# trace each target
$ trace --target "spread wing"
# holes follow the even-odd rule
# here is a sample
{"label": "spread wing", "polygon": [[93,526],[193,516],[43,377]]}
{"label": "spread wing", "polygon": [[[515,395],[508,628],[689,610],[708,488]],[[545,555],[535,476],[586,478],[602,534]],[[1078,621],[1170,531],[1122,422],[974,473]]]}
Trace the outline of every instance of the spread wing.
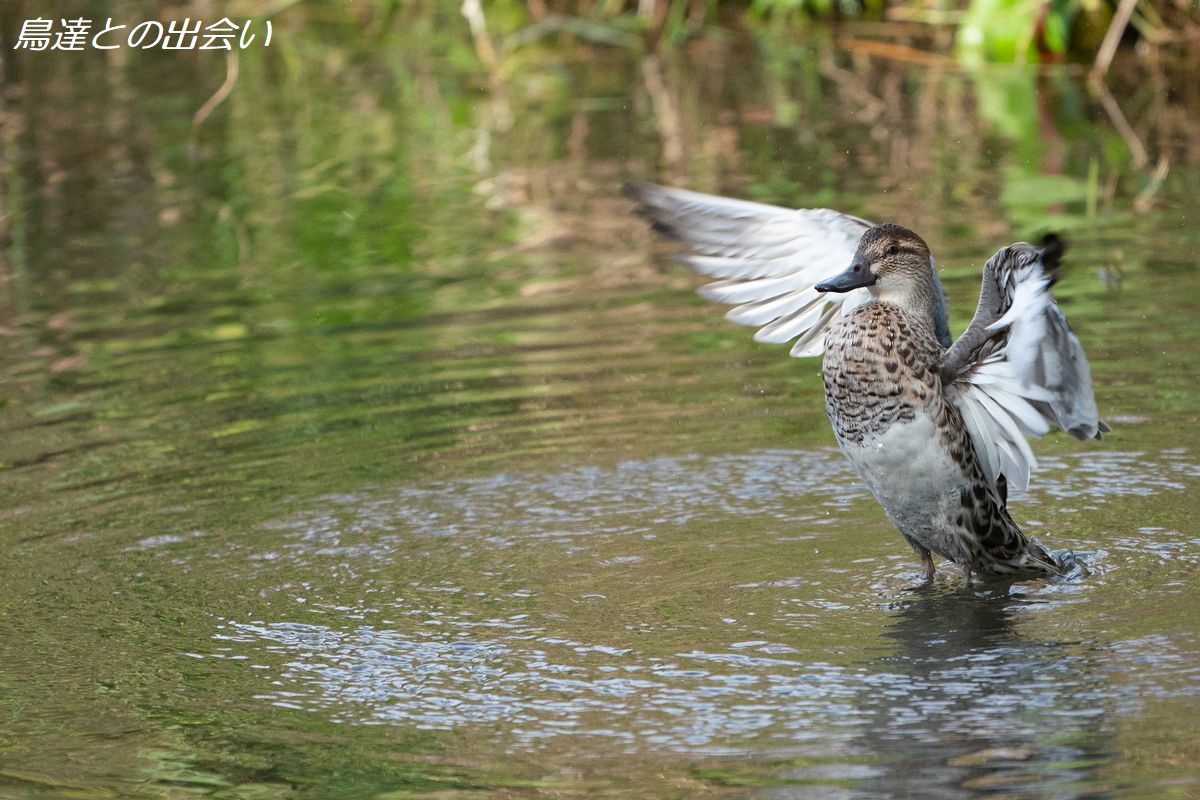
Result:
{"label": "spread wing", "polygon": [[1079,439],[1099,438],[1110,429],[1098,416],[1086,355],[1050,291],[1063,246],[1056,239],[1048,238],[1039,249],[1023,242],[1002,249],[986,263],[979,305],[970,326],[948,351],[942,368],[947,395],[961,412],[977,452],[992,482],[1002,475],[1017,488],[1025,489],[1036,461],[1025,437],[1044,435],[1053,424]]}
{"label": "spread wing", "polygon": [[859,239],[872,223],[828,209],[791,209],[650,184],[636,184],[626,187],[626,193],[638,203],[637,212],[649,220],[654,229],[687,245],[691,250],[676,258],[700,274],[720,279],[701,288],[699,294],[713,301],[736,305],[725,316],[738,324],[760,327],[754,337],[757,342],[782,343],[797,339],[789,354],[794,357],[817,356],[824,351],[824,332],[836,313],[846,314],[869,297],[865,288],[842,294],[826,294],[815,291],[813,285],[843,270],[851,262]]}

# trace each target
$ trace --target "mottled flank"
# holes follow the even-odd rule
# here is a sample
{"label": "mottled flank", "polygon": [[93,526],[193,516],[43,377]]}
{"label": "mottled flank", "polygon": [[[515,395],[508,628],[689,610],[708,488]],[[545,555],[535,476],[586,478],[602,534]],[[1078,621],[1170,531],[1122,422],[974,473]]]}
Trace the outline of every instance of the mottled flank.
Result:
{"label": "mottled flank", "polygon": [[968,329],[951,344],[944,295],[929,248],[920,236],[896,224],[874,225],[824,209],[796,211],[658,186],[631,186],[641,216],[693,250],[680,259],[698,272],[721,279],[700,290],[708,298],[737,305],[726,316],[737,323],[761,326],[755,338],[768,343],[794,341],[791,356],[825,355],[823,370],[826,409],[841,448],[920,560],[927,579],[934,574],[933,553],[952,561],[971,573],[1012,576],[1055,575],[1064,571],[1045,549],[1022,533],[1006,510],[1008,484],[1025,489],[1036,460],[1025,438],[1043,435],[1052,424],[1081,439],[1099,438],[1109,428],[1098,418],[1086,356],[1049,291],[1064,247],[1055,237],[1038,248],[1021,242],[1002,249],[985,266],[978,309]]}

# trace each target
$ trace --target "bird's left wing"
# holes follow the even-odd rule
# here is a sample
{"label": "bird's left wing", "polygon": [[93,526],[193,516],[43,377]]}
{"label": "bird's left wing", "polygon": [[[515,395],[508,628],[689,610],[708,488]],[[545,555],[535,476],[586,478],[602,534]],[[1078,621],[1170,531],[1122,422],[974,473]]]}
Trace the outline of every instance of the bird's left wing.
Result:
{"label": "bird's left wing", "polygon": [[998,251],[985,265],[980,302],[971,324],[947,352],[941,371],[947,395],[961,412],[978,455],[993,483],[1001,475],[1018,488],[1025,489],[1036,461],[1025,437],[1044,435],[1053,424],[1081,440],[1099,437],[1110,428],[1099,418],[1092,387],[1089,366],[1082,347],[1050,291],[1063,246],[1057,239],[1047,239],[1040,248],[1021,242]]}
{"label": "bird's left wing", "polygon": [[676,258],[700,274],[720,279],[701,288],[699,294],[713,301],[736,305],[725,316],[735,323],[760,327],[753,338],[760,342],[782,343],[797,339],[789,354],[794,357],[819,356],[824,350],[824,332],[836,313],[846,314],[869,297],[863,288],[842,294],[824,294],[813,289],[815,284],[843,270],[852,261],[859,239],[872,223],[828,209],[792,209],[650,184],[632,184],[625,192],[638,203],[637,212],[650,221],[654,229],[687,245],[691,251]]}

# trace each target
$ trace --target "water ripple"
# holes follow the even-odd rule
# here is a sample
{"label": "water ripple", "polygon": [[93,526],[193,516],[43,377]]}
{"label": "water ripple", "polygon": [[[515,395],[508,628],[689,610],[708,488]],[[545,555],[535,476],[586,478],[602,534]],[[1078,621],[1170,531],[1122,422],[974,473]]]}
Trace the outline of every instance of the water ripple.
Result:
{"label": "water ripple", "polygon": [[[752,517],[787,530],[792,539],[812,538],[841,522],[842,509],[869,496],[843,457],[833,449],[810,450],[757,450],[746,454],[711,457],[689,455],[622,462],[610,468],[584,466],[553,473],[509,473],[366,492],[325,496],[319,507],[263,526],[288,533],[295,556],[384,556],[393,548],[396,531],[409,531],[423,537],[443,537],[499,550],[537,539],[563,542],[569,548],[581,547],[577,539],[638,534],[651,538],[663,527],[680,527],[720,517]],[[1138,452],[1094,451],[1045,458],[1029,492],[1014,492],[1012,504],[1016,513],[1041,506],[1070,512],[1064,501],[1083,502],[1088,509],[1124,497],[1184,490],[1200,476],[1200,466],[1189,460],[1185,450],[1169,450],[1152,457]]]}
{"label": "water ripple", "polygon": [[294,622],[224,622],[217,637],[224,642],[259,645],[284,659],[275,681],[256,698],[284,707],[317,711],[340,723],[409,724],[425,729],[451,729],[464,725],[502,723],[513,732],[512,746],[524,749],[553,737],[582,735],[626,742],[633,749],[654,748],[710,754],[744,752],[811,739],[857,741],[865,737],[935,743],[952,736],[974,741],[1038,736],[1047,714],[1059,718],[1058,731],[1093,729],[1096,720],[1117,712],[1132,713],[1147,696],[1200,697],[1200,668],[1187,655],[1194,642],[1179,643],[1164,636],[1125,640],[1095,648],[1031,643],[1014,638],[962,649],[946,658],[948,646],[904,640],[903,627],[922,617],[928,603],[963,603],[963,598],[939,597],[902,612],[892,631],[901,630],[899,648],[869,664],[845,665],[768,655],[770,644],[721,651],[697,650],[662,659],[610,648],[530,643],[525,636],[467,639],[358,626],[344,629]]}

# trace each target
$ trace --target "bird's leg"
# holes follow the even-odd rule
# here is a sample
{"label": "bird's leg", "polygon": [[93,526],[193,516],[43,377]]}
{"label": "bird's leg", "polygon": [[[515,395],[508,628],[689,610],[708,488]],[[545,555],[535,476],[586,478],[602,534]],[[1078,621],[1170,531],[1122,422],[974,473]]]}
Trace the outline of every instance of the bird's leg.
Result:
{"label": "bird's leg", "polygon": [[934,580],[935,568],[934,563],[930,551],[926,550],[921,555],[923,583],[930,583]]}
{"label": "bird's leg", "polygon": [[907,535],[902,533],[903,536],[920,560],[922,567],[922,579],[923,583],[927,584],[932,582],[935,571],[932,555],[930,550],[912,538]]}

